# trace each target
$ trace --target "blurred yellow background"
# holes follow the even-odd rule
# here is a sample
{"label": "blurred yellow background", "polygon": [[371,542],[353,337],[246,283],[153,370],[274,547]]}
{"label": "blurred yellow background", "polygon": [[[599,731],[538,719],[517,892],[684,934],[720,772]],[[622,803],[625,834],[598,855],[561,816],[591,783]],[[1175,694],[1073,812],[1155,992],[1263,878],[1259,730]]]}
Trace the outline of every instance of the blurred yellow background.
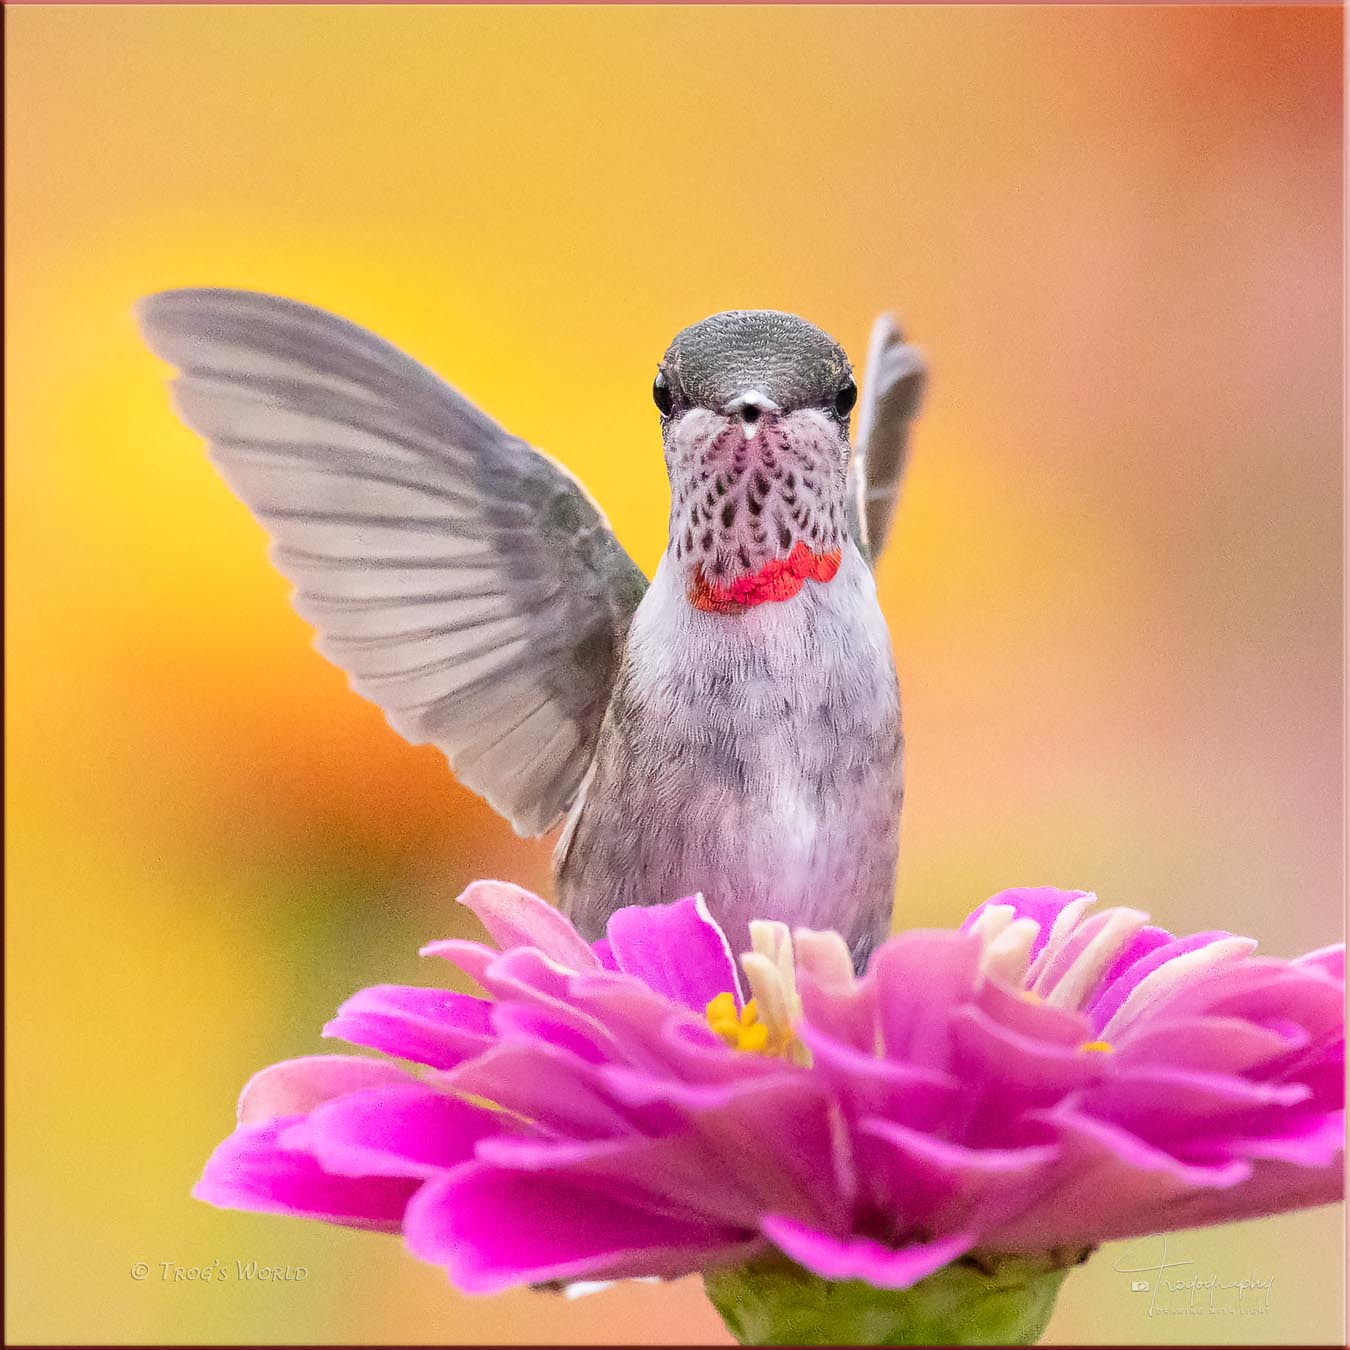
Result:
{"label": "blurred yellow background", "polygon": [[[162,367],[138,343],[129,308],[144,292],[199,283],[263,288],[335,309],[393,340],[582,476],[649,573],[662,550],[667,494],[649,383],[674,331],[720,308],[765,306],[798,311],[838,336],[861,363],[872,314],[895,307],[935,371],[894,541],[878,572],[902,678],[910,759],[897,922],[945,926],[1007,884],[1084,886],[1181,930],[1226,926],[1289,955],[1341,937],[1341,12],[1324,8],[22,8],[7,17],[8,1339],[194,1342],[726,1341],[696,1282],[617,1289],[570,1305],[543,1293],[465,1300],[388,1238],[208,1209],[187,1195],[248,1074],[274,1059],[323,1049],[317,1030],[343,996],[368,982],[435,982],[415,948],[463,927],[451,900],[469,878],[494,874],[546,889],[548,846],[518,839],[425,748],[408,748],[312,649],[253,523],[167,408]],[[1109,1247],[1066,1283],[1051,1342],[1340,1342],[1343,1267],[1339,1210],[1175,1236],[1168,1253],[1222,1279],[1273,1278],[1268,1312],[1243,1317],[1153,1314],[1114,1267],[1154,1257],[1146,1243]],[[162,1270],[238,1260],[306,1267],[304,1280],[188,1285]]]}

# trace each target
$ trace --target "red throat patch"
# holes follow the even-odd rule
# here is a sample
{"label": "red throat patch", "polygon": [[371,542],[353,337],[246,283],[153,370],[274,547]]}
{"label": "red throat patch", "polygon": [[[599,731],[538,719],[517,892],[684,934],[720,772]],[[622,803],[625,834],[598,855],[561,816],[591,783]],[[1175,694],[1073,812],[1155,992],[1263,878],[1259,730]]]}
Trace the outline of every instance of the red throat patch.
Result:
{"label": "red throat patch", "polygon": [[756,572],[728,583],[707,581],[700,564],[696,567],[689,589],[689,602],[702,611],[723,614],[736,614],[763,603],[787,600],[798,594],[807,580],[829,582],[836,574],[841,562],[841,551],[837,549],[825,554],[812,553],[803,542],[798,540],[787,559],[772,559]]}

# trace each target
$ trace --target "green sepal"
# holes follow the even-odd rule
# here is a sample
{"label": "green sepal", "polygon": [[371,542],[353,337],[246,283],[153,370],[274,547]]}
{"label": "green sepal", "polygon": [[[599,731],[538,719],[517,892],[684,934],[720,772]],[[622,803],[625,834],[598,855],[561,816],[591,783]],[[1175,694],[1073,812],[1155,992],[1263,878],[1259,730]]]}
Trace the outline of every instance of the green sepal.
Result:
{"label": "green sepal", "polygon": [[861,1281],[826,1281],[778,1255],[703,1274],[708,1296],[739,1343],[762,1345],[1034,1345],[1048,1323],[1060,1285],[1069,1269],[1085,1260],[1091,1249],[1033,1255],[979,1254],[962,1258],[904,1290],[879,1289]]}

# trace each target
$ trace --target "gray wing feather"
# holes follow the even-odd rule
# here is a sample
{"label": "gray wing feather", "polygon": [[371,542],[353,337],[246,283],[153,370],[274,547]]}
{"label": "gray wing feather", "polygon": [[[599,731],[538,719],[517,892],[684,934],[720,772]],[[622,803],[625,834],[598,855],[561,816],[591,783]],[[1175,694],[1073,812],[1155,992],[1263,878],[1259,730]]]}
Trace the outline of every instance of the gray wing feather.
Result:
{"label": "gray wing feather", "polygon": [[360,327],[310,306],[258,293],[207,289],[169,292],[143,299],[136,312],[149,347],[180,370],[172,391],[179,416],[207,440],[213,463],[273,538],[271,558],[295,586],[294,607],[318,629],[317,646],[408,740],[441,747],[461,778],[526,834],[544,833],[570,808],[590,763],[631,616],[648,584],[580,483],[559,464],[510,435],[427,369]]}
{"label": "gray wing feather", "polygon": [[927,369],[919,350],[908,344],[892,316],[884,313],[875,321],[870,342],[858,428],[850,474],[849,510],[851,521],[865,543],[865,551],[874,563],[885,545],[892,524],[908,454],[911,423],[918,413],[927,383]]}

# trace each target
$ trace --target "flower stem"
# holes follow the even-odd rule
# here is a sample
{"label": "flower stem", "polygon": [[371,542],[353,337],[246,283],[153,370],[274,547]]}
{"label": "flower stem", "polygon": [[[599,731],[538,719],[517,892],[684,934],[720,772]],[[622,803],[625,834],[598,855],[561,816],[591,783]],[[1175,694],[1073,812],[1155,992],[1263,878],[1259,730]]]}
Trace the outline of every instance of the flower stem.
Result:
{"label": "flower stem", "polygon": [[1034,1255],[981,1255],[960,1259],[904,1290],[879,1289],[860,1281],[829,1282],[778,1256],[704,1273],[706,1293],[739,1343],[763,1345],[1024,1345],[1035,1344],[1049,1320],[1058,1290],[1069,1268],[1087,1258],[1088,1251]]}

